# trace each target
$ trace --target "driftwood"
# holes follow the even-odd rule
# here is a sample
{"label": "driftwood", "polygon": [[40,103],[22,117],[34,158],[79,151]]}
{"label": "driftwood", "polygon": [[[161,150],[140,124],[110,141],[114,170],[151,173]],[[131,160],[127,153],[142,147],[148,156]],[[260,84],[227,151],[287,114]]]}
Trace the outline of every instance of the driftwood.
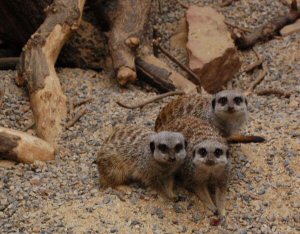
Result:
{"label": "driftwood", "polygon": [[188,67],[181,63],[173,56],[159,44],[158,40],[154,40],[153,43],[154,48],[157,48],[159,50],[182,69],[190,75],[190,79],[192,82],[200,87],[201,87],[201,81],[199,77]]}
{"label": "driftwood", "polygon": [[26,133],[15,130],[0,127],[0,159],[5,159],[25,163],[32,163],[36,160],[45,161],[54,159],[54,148],[52,147],[46,142],[36,137],[30,135]]}
{"label": "driftwood", "polygon": [[136,80],[136,72],[134,60],[135,60],[135,50],[144,39],[145,28],[148,18],[150,12],[151,0],[123,0],[118,2],[117,11],[115,19],[110,23],[112,26],[111,30],[108,35],[109,39],[109,46],[114,68],[118,82],[122,85],[124,85],[131,81]]}
{"label": "driftwood", "polygon": [[16,69],[16,65],[19,61],[19,57],[6,57],[4,58],[0,58],[0,70]]}
{"label": "driftwood", "polygon": [[222,7],[230,6],[234,1],[238,1],[236,0],[223,0],[221,4],[219,5]]}
{"label": "driftwood", "polygon": [[70,119],[66,124],[65,129],[68,129],[74,125],[83,115],[87,113],[87,109],[85,108],[80,109],[78,112],[77,111],[73,118]]}
{"label": "driftwood", "polygon": [[144,80],[150,84],[155,87],[161,92],[173,91],[177,89],[181,90],[187,93],[192,92],[197,92],[196,85],[181,75],[173,69],[149,52],[149,48],[145,47],[139,52],[139,55],[136,60],[136,66],[138,70],[139,78]]}
{"label": "driftwood", "polygon": [[126,104],[120,101],[115,102],[122,107],[129,109],[132,109],[141,108],[148,104],[164,98],[170,96],[178,95],[182,95],[186,93],[182,91],[175,91],[173,92],[169,92],[159,95],[152,97],[139,103],[135,104]]}
{"label": "driftwood", "polygon": [[72,32],[78,28],[80,22],[85,0],[56,0],[47,8],[47,17],[43,23],[31,37],[24,47],[22,52],[18,69],[17,82],[20,84],[27,83],[27,87],[29,91],[30,100],[36,125],[36,131],[38,136],[54,146],[56,145],[56,139],[62,129],[61,124],[62,120],[66,117],[66,98],[61,88],[58,76],[57,76],[54,65],[61,49],[70,36]]}
{"label": "driftwood", "polygon": [[291,94],[291,93],[285,91],[280,89],[263,89],[258,91],[255,93],[259,96],[268,95],[274,95],[278,97],[290,98]]}
{"label": "driftwood", "polygon": [[263,65],[262,64],[263,69],[261,70],[259,74],[256,78],[250,85],[248,89],[247,89],[245,93],[247,96],[251,94],[254,90],[257,85],[261,83],[261,82],[267,74],[268,72],[265,66]]}
{"label": "driftwood", "polygon": [[264,41],[268,40],[279,33],[280,29],[287,25],[295,22],[300,16],[300,11],[297,6],[297,1],[293,0],[290,11],[287,15],[278,17],[272,20],[266,24],[261,27],[258,28],[251,33],[235,38],[236,45],[237,45],[239,49],[246,49],[250,48],[258,42],[260,41]]}

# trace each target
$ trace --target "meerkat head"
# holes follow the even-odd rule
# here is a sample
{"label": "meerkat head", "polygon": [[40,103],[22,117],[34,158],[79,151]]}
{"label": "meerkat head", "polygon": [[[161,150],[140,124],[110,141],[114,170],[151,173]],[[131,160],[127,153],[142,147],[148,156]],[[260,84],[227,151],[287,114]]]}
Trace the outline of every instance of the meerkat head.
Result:
{"label": "meerkat head", "polygon": [[244,94],[241,92],[237,90],[225,90],[217,93],[212,101],[212,108],[215,115],[220,118],[226,118],[234,116],[241,117],[246,117],[247,113],[247,104],[248,106],[247,100]]}
{"label": "meerkat head", "polygon": [[205,140],[195,145],[193,149],[193,163],[196,167],[211,166],[225,166],[228,162],[229,157],[229,153],[228,146],[220,142],[213,140]]}
{"label": "meerkat head", "polygon": [[183,162],[183,161],[186,156],[186,151],[187,143],[184,137],[181,133],[174,132],[162,131],[152,136],[150,143],[150,149],[154,158],[157,162],[164,163],[168,163]]}

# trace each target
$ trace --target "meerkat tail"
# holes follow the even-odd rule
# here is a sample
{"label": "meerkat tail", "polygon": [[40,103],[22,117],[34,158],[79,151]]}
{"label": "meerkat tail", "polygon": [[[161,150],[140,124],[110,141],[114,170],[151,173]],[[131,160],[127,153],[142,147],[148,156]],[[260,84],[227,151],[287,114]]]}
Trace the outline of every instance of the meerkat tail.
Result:
{"label": "meerkat tail", "polygon": [[140,108],[146,105],[156,101],[164,98],[170,96],[178,95],[182,95],[186,93],[183,91],[170,91],[172,92],[163,93],[165,94],[157,95],[155,96],[145,100],[139,103],[131,105],[125,104],[120,101],[115,102],[120,106],[129,109],[133,109]]}
{"label": "meerkat tail", "polygon": [[238,135],[234,135],[226,138],[228,144],[248,143],[260,143],[265,142],[265,138],[264,137],[256,136]]}

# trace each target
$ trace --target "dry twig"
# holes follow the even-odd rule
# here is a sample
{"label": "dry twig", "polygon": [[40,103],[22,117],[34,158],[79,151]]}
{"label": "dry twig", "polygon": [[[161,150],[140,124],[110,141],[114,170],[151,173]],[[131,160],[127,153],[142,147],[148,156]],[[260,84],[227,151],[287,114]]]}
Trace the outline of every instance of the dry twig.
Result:
{"label": "dry twig", "polygon": [[184,3],[179,0],[176,0],[176,2],[184,8],[187,9],[189,8],[189,5]]}
{"label": "dry twig", "polygon": [[221,4],[219,5],[222,7],[230,6],[234,1],[238,1],[236,0],[223,0]]}
{"label": "dry twig", "polygon": [[265,95],[274,95],[280,97],[288,98],[292,95],[290,94],[292,93],[286,92],[283,90],[278,89],[274,89],[270,88],[272,89],[265,89],[257,91],[256,94],[260,96]]}
{"label": "dry twig", "polygon": [[247,32],[251,33],[252,31],[253,30],[244,27],[235,25],[226,20],[223,22],[228,26],[233,27],[231,28],[236,28],[243,32]]}
{"label": "dry twig", "polygon": [[248,34],[241,37],[236,38],[235,41],[239,49],[247,49],[253,47],[257,42],[269,40],[270,39],[279,33],[280,29],[289,24],[293,24],[296,20],[300,18],[300,11],[297,6],[297,1],[293,0],[290,7],[290,12],[283,16],[280,16],[271,20],[264,25],[254,30],[253,31],[253,32]]}
{"label": "dry twig", "polygon": [[191,81],[199,86],[201,86],[201,81],[200,79],[191,69],[184,65],[180,62],[166,50],[163,48],[161,46],[158,41],[159,40],[153,40],[153,46],[157,47],[160,51],[164,54],[172,61],[176,64],[182,69],[188,73],[191,77],[192,78]]}
{"label": "dry twig", "polygon": [[86,108],[82,108],[84,109],[79,110],[72,119],[69,120],[66,124],[65,129],[68,129],[74,125],[83,115],[87,113],[87,109]]}
{"label": "dry twig", "polygon": [[31,123],[23,129],[23,132],[29,131],[28,130],[33,128],[35,126],[35,122]]}
{"label": "dry twig", "polygon": [[253,62],[255,63],[250,64],[247,66],[246,67],[241,73],[247,72],[251,72],[252,71],[257,67],[263,66],[262,65],[262,64],[264,60],[257,52],[257,51],[253,49],[254,52],[257,58],[257,61]]}
{"label": "dry twig", "polygon": [[246,94],[247,96],[252,93],[256,86],[263,80],[267,73],[268,72],[265,66],[263,65],[262,64],[263,69],[260,72],[258,76],[250,85],[246,92]]}
{"label": "dry twig", "polygon": [[2,105],[3,99],[5,92],[4,91],[4,87],[0,87],[0,108]]}
{"label": "dry twig", "polygon": [[0,58],[0,70],[16,69],[15,68],[16,66],[19,61],[20,58],[18,57],[6,57],[4,58]]}
{"label": "dry twig", "polygon": [[92,101],[94,99],[92,97],[88,97],[82,100],[80,100],[74,103],[73,106],[75,108],[82,105]]}
{"label": "dry twig", "polygon": [[180,95],[186,94],[182,91],[171,91],[173,92],[169,92],[159,95],[155,96],[143,101],[140,103],[133,105],[128,105],[123,103],[119,101],[115,102],[120,106],[128,109],[132,109],[141,108],[146,105],[153,102],[169,96]]}

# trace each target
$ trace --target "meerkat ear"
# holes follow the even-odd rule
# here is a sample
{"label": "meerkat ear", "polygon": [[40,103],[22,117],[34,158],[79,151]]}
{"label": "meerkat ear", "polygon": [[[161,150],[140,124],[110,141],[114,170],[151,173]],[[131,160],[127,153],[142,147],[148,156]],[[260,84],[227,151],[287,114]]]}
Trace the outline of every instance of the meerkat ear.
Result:
{"label": "meerkat ear", "polygon": [[196,150],[194,148],[192,155],[193,158],[195,158]]}
{"label": "meerkat ear", "polygon": [[151,141],[150,144],[150,149],[153,155],[155,149],[155,145],[154,141]]}
{"label": "meerkat ear", "polygon": [[185,140],[185,149],[186,149],[188,144],[187,140]]}
{"label": "meerkat ear", "polygon": [[216,98],[213,98],[212,103],[212,107],[214,111],[216,103]]}
{"label": "meerkat ear", "polygon": [[246,97],[245,99],[245,103],[247,107],[248,106],[248,102]]}

